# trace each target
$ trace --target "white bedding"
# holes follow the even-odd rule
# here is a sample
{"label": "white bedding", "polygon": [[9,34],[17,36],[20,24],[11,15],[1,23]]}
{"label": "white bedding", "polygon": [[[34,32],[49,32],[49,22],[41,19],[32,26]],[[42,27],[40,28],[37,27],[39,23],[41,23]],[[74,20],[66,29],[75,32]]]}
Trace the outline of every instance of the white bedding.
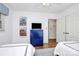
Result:
{"label": "white bedding", "polygon": [[35,52],[35,48],[30,44],[8,44],[4,45],[1,45],[0,48],[0,56],[33,56]]}
{"label": "white bedding", "polygon": [[79,56],[79,43],[77,42],[74,41],[70,42],[62,42],[58,43],[55,49],[54,54],[54,55],[67,56]]}

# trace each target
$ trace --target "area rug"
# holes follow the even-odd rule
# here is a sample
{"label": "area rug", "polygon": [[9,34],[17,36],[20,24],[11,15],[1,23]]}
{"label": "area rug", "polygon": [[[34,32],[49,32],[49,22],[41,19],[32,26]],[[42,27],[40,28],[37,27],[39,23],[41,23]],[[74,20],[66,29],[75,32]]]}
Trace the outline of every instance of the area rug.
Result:
{"label": "area rug", "polygon": [[35,54],[35,56],[54,56],[54,48],[47,48],[43,49],[36,49]]}

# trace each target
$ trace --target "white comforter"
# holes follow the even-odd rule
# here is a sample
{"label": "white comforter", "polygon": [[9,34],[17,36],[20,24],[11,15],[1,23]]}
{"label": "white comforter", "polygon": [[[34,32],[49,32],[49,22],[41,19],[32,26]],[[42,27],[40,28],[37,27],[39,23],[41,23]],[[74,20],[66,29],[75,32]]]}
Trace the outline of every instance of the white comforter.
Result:
{"label": "white comforter", "polygon": [[33,56],[35,52],[35,48],[30,44],[8,44],[4,45],[1,45],[0,48],[0,56]]}
{"label": "white comforter", "polygon": [[54,54],[54,55],[67,56],[79,56],[79,43],[77,42],[73,42],[75,41],[71,42],[62,42],[58,43],[55,49]]}

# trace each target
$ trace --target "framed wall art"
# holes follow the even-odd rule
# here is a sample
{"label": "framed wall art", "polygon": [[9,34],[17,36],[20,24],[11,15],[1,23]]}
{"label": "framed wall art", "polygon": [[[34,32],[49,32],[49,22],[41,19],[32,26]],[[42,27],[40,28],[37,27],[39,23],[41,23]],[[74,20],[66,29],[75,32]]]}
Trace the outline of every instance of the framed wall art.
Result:
{"label": "framed wall art", "polygon": [[20,36],[27,36],[26,29],[27,28],[21,28],[20,31]]}
{"label": "framed wall art", "polygon": [[27,18],[28,17],[21,17],[20,20],[19,26],[20,24],[19,35],[22,36],[27,36],[27,31],[26,33],[27,29],[27,20],[26,22]]}
{"label": "framed wall art", "polygon": [[20,26],[26,26],[26,22],[27,24],[26,19],[28,18],[24,17],[21,17],[20,20]]}

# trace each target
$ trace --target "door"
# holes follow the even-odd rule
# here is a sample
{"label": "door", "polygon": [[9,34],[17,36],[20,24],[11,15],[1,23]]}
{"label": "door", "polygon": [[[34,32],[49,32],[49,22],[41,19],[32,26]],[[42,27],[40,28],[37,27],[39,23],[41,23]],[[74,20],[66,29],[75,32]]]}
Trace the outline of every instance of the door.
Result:
{"label": "door", "polygon": [[65,29],[65,16],[62,16],[61,18],[60,16],[56,23],[57,24],[56,29],[56,39],[57,37],[56,42],[60,42],[65,41],[65,33],[64,35]]}
{"label": "door", "polygon": [[79,15],[77,14],[73,14],[75,15],[70,15],[66,16],[65,21],[65,33],[64,31],[65,36],[65,40],[68,41],[79,41]]}

